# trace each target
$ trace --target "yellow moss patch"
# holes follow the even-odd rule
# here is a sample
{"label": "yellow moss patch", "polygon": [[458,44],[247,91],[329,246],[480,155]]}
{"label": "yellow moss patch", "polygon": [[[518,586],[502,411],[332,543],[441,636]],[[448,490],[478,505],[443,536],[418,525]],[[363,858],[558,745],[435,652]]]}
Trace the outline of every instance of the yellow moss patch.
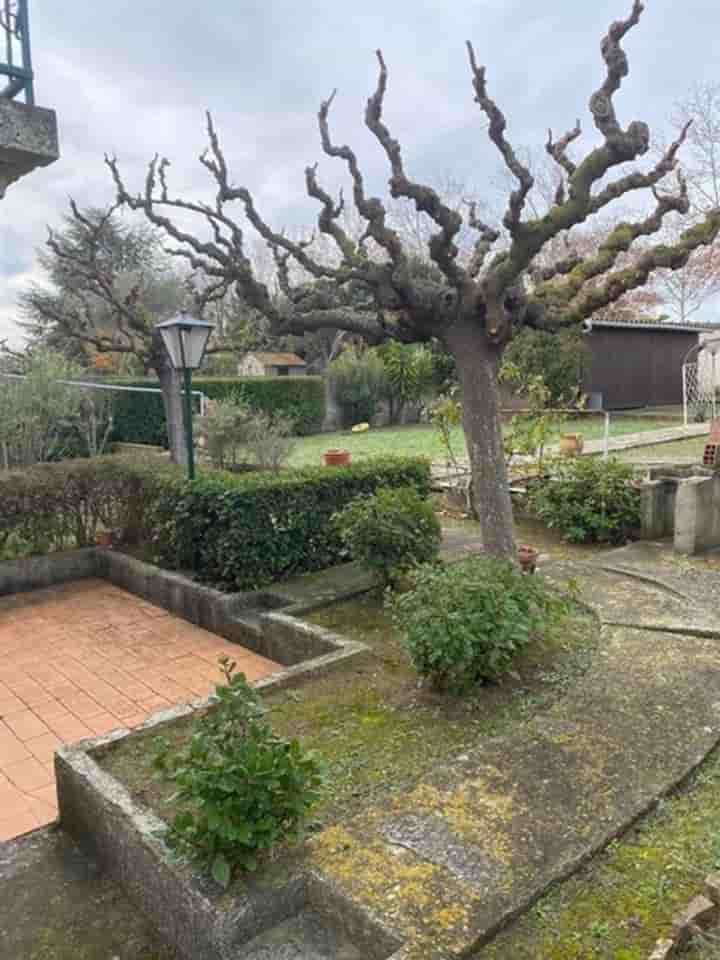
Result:
{"label": "yellow moss patch", "polygon": [[476,896],[474,891],[459,882],[441,867],[419,859],[415,854],[374,839],[364,845],[343,827],[335,826],[325,831],[310,842],[312,859],[315,865],[350,892],[352,896],[380,915],[422,955],[430,943],[435,949],[441,944],[447,950],[459,949],[464,941]]}

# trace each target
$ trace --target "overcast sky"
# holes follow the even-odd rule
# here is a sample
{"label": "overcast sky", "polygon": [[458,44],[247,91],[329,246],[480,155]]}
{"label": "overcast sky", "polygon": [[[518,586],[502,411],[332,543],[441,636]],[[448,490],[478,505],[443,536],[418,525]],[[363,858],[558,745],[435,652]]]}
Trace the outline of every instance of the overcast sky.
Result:
{"label": "overcast sky", "polygon": [[[276,228],[311,224],[318,208],[304,196],[303,167],[319,158],[322,182],[335,188],[342,180],[343,164],[320,156],[315,119],[318,104],[336,86],[340,89],[332,115],[335,140],[355,146],[372,189],[381,191],[388,174],[382,153],[362,122],[365,100],[376,84],[375,48],[381,45],[391,73],[385,119],[403,145],[408,173],[420,180],[452,174],[483,189],[497,171],[497,156],[487,141],[480,109],[474,104],[463,42],[473,40],[479,59],[487,64],[490,91],[508,116],[510,137],[516,145],[542,146],[549,126],[561,132],[583,117],[587,144],[593,141],[586,100],[604,76],[598,45],[611,20],[628,15],[632,0],[544,0],[369,0],[352,4],[345,0],[215,0],[200,5],[196,0],[96,0],[75,4],[30,0],[37,104],[57,110],[61,147],[60,161],[12,185],[2,203],[4,225],[0,235],[0,336],[18,337],[13,322],[17,292],[36,276],[35,251],[45,240],[46,224],[58,225],[70,195],[82,205],[102,205],[114,199],[112,187],[102,154],[116,153],[129,186],[139,190],[148,158],[156,151],[170,158],[173,191],[188,197],[206,197],[209,183],[196,158],[204,145],[204,110],[212,109],[234,181],[250,188],[262,213]],[[662,134],[673,105],[697,81],[720,81],[717,39],[720,34],[720,7],[716,0],[649,0],[642,22],[625,41],[632,71],[617,101],[620,120],[644,119]]]}

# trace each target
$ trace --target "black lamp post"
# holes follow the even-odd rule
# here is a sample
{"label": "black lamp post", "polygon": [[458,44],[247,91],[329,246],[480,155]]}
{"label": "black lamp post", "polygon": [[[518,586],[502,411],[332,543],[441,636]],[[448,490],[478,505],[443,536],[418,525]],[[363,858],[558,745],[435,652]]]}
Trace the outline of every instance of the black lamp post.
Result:
{"label": "black lamp post", "polygon": [[195,474],[194,451],[192,429],[192,371],[200,367],[214,325],[195,318],[185,313],[180,313],[174,317],[157,325],[160,334],[174,369],[184,372],[184,412],[187,452],[188,478],[193,481]]}

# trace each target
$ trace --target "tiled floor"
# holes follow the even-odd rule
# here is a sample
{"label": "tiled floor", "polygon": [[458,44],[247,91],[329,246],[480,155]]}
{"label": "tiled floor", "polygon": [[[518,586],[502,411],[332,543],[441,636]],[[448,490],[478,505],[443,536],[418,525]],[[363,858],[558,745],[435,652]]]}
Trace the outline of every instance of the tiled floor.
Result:
{"label": "tiled floor", "polygon": [[253,682],[279,669],[279,665],[172,615],[102,580],[86,580],[0,599],[0,842],[54,820],[57,809],[52,757],[58,745],[124,727],[137,726],[158,710],[208,693],[220,678],[217,659],[225,654],[237,662],[237,668]]}

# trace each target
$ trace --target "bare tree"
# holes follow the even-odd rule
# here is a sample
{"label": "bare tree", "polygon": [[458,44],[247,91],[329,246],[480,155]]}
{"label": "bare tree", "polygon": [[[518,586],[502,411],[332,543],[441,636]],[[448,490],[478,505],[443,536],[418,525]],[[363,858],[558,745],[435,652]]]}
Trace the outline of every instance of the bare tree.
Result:
{"label": "bare tree", "polygon": [[[28,321],[24,325],[34,340],[56,347],[74,343],[87,346],[101,353],[112,353],[138,359],[145,370],[154,370],[159,378],[166,415],[170,452],[176,462],[185,463],[186,451],[180,377],[172,367],[154,324],[188,304],[199,314],[225,295],[228,285],[218,279],[193,285],[191,276],[181,278],[161,256],[159,237],[144,236],[142,231],[123,229],[117,218],[117,207],[100,210],[81,210],[72,199],[65,229],[59,232],[50,230],[47,242],[48,252],[41,261],[48,272],[53,287],[32,286],[20,296],[21,305]],[[220,337],[211,345],[211,353],[228,349]]]}
{"label": "bare tree", "polygon": [[[457,239],[463,227],[463,215],[444,202],[432,187],[413,180],[406,170],[402,150],[383,118],[389,72],[380,51],[378,84],[366,107],[365,122],[384,150],[391,170],[390,197],[409,200],[436,225],[428,246],[433,269],[419,268],[390,224],[385,203],[368,195],[357,157],[351,147],[333,142],[328,119],[334,95],[321,105],[318,117],[323,152],[347,164],[355,207],[367,226],[358,242],[342,228],[343,199],[336,200],[321,186],[316,165],[306,170],[306,190],[320,205],[317,228],[338,246],[339,264],[328,266],[312,258],[306,242],[295,242],[273,229],[260,214],[247,187],[234,185],[212,119],[208,117],[209,148],[200,159],[218,187],[213,205],[172,197],[167,180],[168,161],[155,158],[150,164],[143,192],[135,195],[125,186],[115,157],[106,159],[117,187],[118,202],[140,211],[176,241],[175,252],[218,283],[235,284],[248,302],[269,319],[275,332],[300,333],[333,326],[362,335],[367,342],[441,340],[456,359],[462,392],[464,426],[473,475],[473,489],[486,550],[497,556],[515,556],[512,511],[504,459],[497,375],[504,347],[522,325],[550,328],[580,321],[646,284],[654,269],[683,267],[694,249],[712,242],[720,229],[720,210],[713,209],[702,222],[685,231],[674,245],[648,245],[631,267],[616,268],[619,259],[637,240],[657,234],[670,211],[688,212],[687,188],[681,179],[677,191],[659,193],[657,186],[675,167],[686,129],[651,168],[608,178],[614,169],[648,153],[649,129],[637,120],[624,129],[617,118],[613,100],[629,70],[621,40],[640,20],[644,4],[635,0],[629,18],[613,23],[601,46],[607,75],[590,100],[590,113],[603,141],[578,163],[569,158],[568,145],[580,136],[577,128],[546,146],[563,175],[553,207],[544,217],[523,217],[533,178],[506,137],[506,119],[489,93],[485,68],[478,64],[471,43],[468,49],[474,99],[488,120],[488,134],[516,181],[502,222],[510,240],[506,249],[491,255],[499,234],[469,207],[465,221],[476,237],[470,262],[461,264]],[[525,280],[534,260],[555,237],[603,212],[614,200],[642,189],[654,191],[655,209],[646,219],[626,221],[614,228],[593,256],[557,263],[555,271],[530,287]],[[251,226],[276,254],[283,297],[275,299],[254,274],[244,248],[243,230],[229,210],[237,202]],[[172,218],[172,211],[196,213],[212,230],[210,239],[185,231]],[[289,261],[302,267],[316,282],[297,286],[290,282]],[[366,254],[371,239],[385,252],[378,262]]]}

